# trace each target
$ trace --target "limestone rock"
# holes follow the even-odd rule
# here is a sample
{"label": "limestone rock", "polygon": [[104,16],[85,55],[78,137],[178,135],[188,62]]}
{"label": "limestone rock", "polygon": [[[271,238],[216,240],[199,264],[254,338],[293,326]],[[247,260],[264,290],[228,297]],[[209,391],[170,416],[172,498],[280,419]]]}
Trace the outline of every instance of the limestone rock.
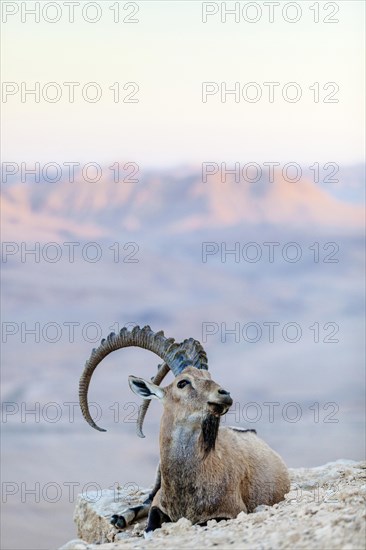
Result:
{"label": "limestone rock", "polygon": [[142,490],[132,486],[132,490],[123,491],[122,489],[108,490],[110,489],[97,492],[90,492],[86,495],[78,495],[74,515],[74,521],[77,527],[78,535],[83,541],[99,544],[125,538],[131,534],[137,528],[133,524],[121,533],[110,524],[110,519],[112,515],[121,513],[124,509],[141,503],[148,497],[149,489]]}
{"label": "limestone rock", "polygon": [[80,539],[73,539],[61,547],[60,550],[87,550],[88,546],[88,544],[84,541]]}
{"label": "limestone rock", "polygon": [[80,539],[75,540],[62,547],[62,550],[114,550],[146,548],[156,549],[167,548],[231,548],[235,550],[251,550],[292,549],[307,550],[311,548],[315,550],[359,550],[365,548],[366,463],[358,463],[347,460],[340,460],[314,468],[290,469],[291,489],[284,501],[273,506],[258,506],[253,514],[240,513],[235,519],[227,521],[209,521],[205,528],[193,524],[183,517],[178,522],[163,524],[162,528],[155,531],[149,540],[143,539],[143,532],[146,522],[142,520],[120,533],[109,524],[110,517],[125,507],[140,503],[146,498],[148,491],[136,491],[132,493],[121,492],[116,495],[115,491],[103,491],[101,495],[95,495],[95,501],[91,503],[92,495],[88,493],[88,501],[85,496],[79,495],[74,516]]}

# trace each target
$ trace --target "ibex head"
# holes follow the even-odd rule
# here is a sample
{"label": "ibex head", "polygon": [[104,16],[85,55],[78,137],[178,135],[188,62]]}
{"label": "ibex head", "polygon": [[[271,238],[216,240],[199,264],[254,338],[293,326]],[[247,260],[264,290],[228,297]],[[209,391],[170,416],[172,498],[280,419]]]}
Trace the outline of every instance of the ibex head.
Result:
{"label": "ibex head", "polygon": [[162,388],[152,382],[133,376],[129,376],[129,383],[132,391],[145,399],[150,399],[155,398],[159,400],[163,403],[165,409],[173,409],[176,421],[180,420],[185,421],[199,419],[209,414],[218,417],[226,413],[232,404],[232,399],[229,393],[212,380],[208,371],[200,370],[193,367],[187,367],[169,386]]}
{"label": "ibex head", "polygon": [[146,399],[156,398],[161,401],[164,407],[164,412],[162,422],[162,436],[164,440],[165,432],[172,433],[181,427],[193,434],[196,429],[201,436],[201,447],[205,456],[214,449],[220,422],[220,417],[227,412],[233,402],[229,393],[212,380],[208,371],[198,369],[188,366],[169,386],[162,388],[152,382],[132,376],[129,377],[129,384],[134,393]]}

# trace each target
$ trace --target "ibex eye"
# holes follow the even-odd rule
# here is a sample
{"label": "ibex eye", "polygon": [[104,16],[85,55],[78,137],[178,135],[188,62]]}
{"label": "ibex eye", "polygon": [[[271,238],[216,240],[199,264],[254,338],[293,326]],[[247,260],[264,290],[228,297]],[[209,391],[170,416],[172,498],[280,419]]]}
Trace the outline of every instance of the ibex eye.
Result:
{"label": "ibex eye", "polygon": [[191,383],[187,380],[181,380],[177,383],[177,387],[181,389],[182,388],[186,386],[188,384],[189,384]]}

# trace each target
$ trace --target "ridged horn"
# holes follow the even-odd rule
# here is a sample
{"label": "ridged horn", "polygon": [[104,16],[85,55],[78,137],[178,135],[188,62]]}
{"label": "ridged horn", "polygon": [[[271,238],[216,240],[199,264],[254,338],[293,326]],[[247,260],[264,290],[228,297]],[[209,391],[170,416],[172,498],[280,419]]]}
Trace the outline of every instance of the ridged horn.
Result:
{"label": "ridged horn", "polygon": [[[138,417],[136,424],[136,431],[138,436],[142,438],[146,438],[142,430],[144,420],[148,409],[150,404],[150,400],[144,399],[142,404],[139,408]],[[159,385],[165,377],[170,371],[169,366],[165,363],[164,363],[158,367],[158,373],[152,378],[152,382],[157,385]]]}
{"label": "ridged horn", "polygon": [[79,383],[79,401],[82,412],[85,419],[92,427],[100,431],[106,431],[98,426],[91,417],[88,405],[88,391],[93,372],[101,361],[112,352],[122,348],[134,346],[150,350],[160,357],[174,374],[176,376],[189,365],[203,369],[207,369],[207,357],[201,345],[196,341],[192,339],[186,340],[180,344],[175,343],[174,339],[165,337],[163,331],[153,332],[149,326],[141,328],[137,326],[130,331],[124,327],[118,334],[112,333],[105,339],[102,340],[100,346],[92,351],[91,355],[86,364]]}

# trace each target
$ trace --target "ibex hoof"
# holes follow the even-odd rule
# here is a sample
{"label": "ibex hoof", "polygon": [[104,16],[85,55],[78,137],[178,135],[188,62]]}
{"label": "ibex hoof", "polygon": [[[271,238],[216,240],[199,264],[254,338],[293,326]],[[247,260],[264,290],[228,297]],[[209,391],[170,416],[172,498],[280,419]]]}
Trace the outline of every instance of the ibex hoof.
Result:
{"label": "ibex hoof", "polygon": [[127,525],[125,520],[123,516],[114,514],[111,518],[110,524],[111,523],[113,525],[118,529],[122,529],[126,528]]}

